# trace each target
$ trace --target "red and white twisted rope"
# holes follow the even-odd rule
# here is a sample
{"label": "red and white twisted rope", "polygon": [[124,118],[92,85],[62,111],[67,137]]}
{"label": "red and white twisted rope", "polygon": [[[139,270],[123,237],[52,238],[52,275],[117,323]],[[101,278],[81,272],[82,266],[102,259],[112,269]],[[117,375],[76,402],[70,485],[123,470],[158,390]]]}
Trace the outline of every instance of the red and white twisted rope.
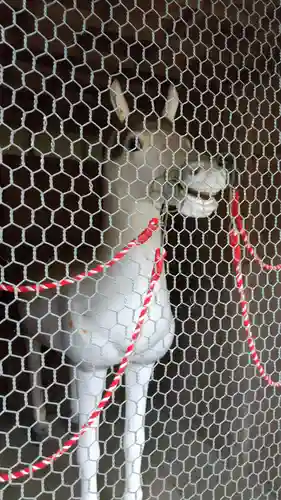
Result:
{"label": "red and white twisted rope", "polygon": [[245,245],[245,247],[249,253],[260,266],[263,270],[271,270],[276,271],[281,270],[281,264],[273,265],[268,264],[264,263],[260,257],[256,254],[255,250],[250,243],[248,235],[246,231],[243,226],[242,218],[239,213],[239,194],[237,190],[234,194],[232,202],[232,216],[234,219],[238,230]]}
{"label": "red and white twisted rope", "polygon": [[239,242],[239,232],[250,255],[254,257],[255,261],[258,262],[262,269],[269,270],[281,270],[281,264],[274,266],[268,264],[264,264],[260,258],[256,254],[254,248],[250,245],[248,236],[242,225],[242,219],[239,213],[239,193],[236,191],[232,201],[231,211],[234,223],[236,226],[231,230],[229,235],[230,241],[233,251],[233,259],[235,271],[236,284],[240,297],[240,303],[243,322],[247,337],[247,341],[251,357],[261,377],[270,385],[274,387],[281,387],[281,382],[274,382],[271,377],[267,375],[264,368],[261,364],[258,353],[257,353],[251,330],[251,325],[248,310],[248,303],[245,296],[245,290],[241,266],[241,248]]}
{"label": "red and white twisted rope", "polygon": [[0,290],[10,292],[18,292],[22,293],[31,292],[37,292],[60,287],[80,281],[86,277],[92,276],[101,272],[106,269],[110,268],[117,262],[123,259],[131,249],[147,242],[155,231],[159,228],[159,223],[158,219],[154,218],[149,221],[148,227],[137,237],[130,242],[110,260],[103,264],[100,264],[87,272],[81,273],[72,278],[65,278],[57,282],[47,282],[39,284],[25,285],[20,285],[16,286],[14,285],[0,284]]}
{"label": "red and white twisted rope", "polygon": [[147,293],[145,297],[142,309],[139,316],[138,322],[132,335],[131,342],[126,351],[125,355],[122,360],[112,382],[100,402],[97,408],[91,414],[87,423],[70,439],[64,443],[62,447],[50,456],[36,463],[17,471],[6,473],[0,475],[0,483],[22,478],[30,475],[34,472],[44,469],[70,449],[79,439],[83,435],[93,426],[94,422],[108,404],[113,394],[119,385],[129,361],[129,358],[132,354],[139,336],[147,314],[147,311],[152,299],[154,290],[163,270],[166,253],[164,249],[161,255],[161,250],[157,247],[155,254],[155,258],[152,272]]}
{"label": "red and white twisted rope", "polygon": [[[148,308],[152,300],[154,288],[160,277],[162,272],[166,251],[161,252],[158,247],[155,254],[155,260],[147,294],[136,327],[132,336],[132,341],[127,349],[124,357],[121,361],[120,365],[114,379],[99,404],[97,409],[93,411],[87,423],[69,440],[56,452],[52,455],[32,465],[18,471],[2,474],[0,476],[1,483],[31,475],[32,473],[45,468],[65,453],[78,441],[80,437],[92,427],[95,420],[110,401],[112,395],[119,385],[123,374],[128,364],[129,358],[132,354],[146,316]],[[248,304],[245,297],[244,287],[241,266],[241,249],[239,243],[239,237],[238,230],[249,252],[261,266],[265,270],[277,270],[281,269],[281,264],[273,266],[264,263],[256,254],[249,242],[248,236],[242,225],[242,219],[239,213],[239,196],[237,191],[232,201],[232,213],[236,226],[229,232],[230,242],[233,249],[233,255],[236,277],[236,282],[239,293],[244,326],[247,334],[247,340],[251,356],[262,378],[270,385],[277,387],[281,386],[281,382],[275,382],[266,373],[260,362],[254,343],[251,331],[248,310]],[[79,281],[88,276],[101,272],[105,269],[111,267],[125,256],[131,248],[144,243],[149,239],[154,231],[159,228],[157,219],[152,219],[146,229],[139,236],[136,240],[133,240],[111,260],[103,265],[99,265],[95,268],[86,273],[82,273],[70,279],[64,279],[56,283],[51,282],[38,285],[22,286],[0,285],[0,290],[24,292],[39,291],[54,288]]]}

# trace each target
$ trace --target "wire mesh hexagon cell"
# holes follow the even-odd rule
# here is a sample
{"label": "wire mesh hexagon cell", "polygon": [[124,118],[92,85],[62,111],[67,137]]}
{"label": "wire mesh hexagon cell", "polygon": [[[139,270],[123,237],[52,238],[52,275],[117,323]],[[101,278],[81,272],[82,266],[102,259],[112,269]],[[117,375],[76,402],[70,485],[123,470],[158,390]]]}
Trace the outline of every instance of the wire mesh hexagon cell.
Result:
{"label": "wire mesh hexagon cell", "polygon": [[[280,497],[280,388],[267,385],[249,356],[232,259],[231,229],[239,230],[241,239],[235,239],[239,288],[242,275],[249,312],[242,303],[243,320],[251,322],[251,330],[264,372],[275,382],[280,381],[280,294],[279,269],[264,269],[246,252],[249,248],[267,264],[278,265],[280,210],[280,5],[275,1],[212,2],[114,1],[1,0],[0,5],[1,39],[1,214],[2,232],[0,253],[1,271],[1,389],[0,474],[10,473],[9,480],[1,485],[3,499],[72,499],[93,500],[120,497],[131,500],[147,499],[274,499]],[[167,250],[165,269],[154,292],[148,314],[120,387],[104,412],[76,445],[39,472],[32,465],[56,452],[87,420],[113,379],[113,369],[125,355],[145,300],[157,248]],[[53,289],[21,293],[19,286],[37,286],[54,282]],[[112,258],[112,267],[88,279],[82,277]],[[160,218],[160,229],[143,233],[152,217]],[[33,470],[20,480],[10,474],[29,466]],[[239,204],[231,205],[233,183],[240,197]],[[121,262],[115,254],[130,244]],[[234,165],[226,166],[229,153]]]}

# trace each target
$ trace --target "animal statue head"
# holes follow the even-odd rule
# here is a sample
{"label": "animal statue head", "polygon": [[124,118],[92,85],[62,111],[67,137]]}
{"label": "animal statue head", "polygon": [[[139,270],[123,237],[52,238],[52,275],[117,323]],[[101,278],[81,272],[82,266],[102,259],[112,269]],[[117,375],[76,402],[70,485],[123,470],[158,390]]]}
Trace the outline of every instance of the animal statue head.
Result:
{"label": "animal statue head", "polygon": [[160,209],[164,203],[168,206],[175,206],[184,216],[205,217],[211,214],[218,206],[214,196],[226,187],[227,179],[226,171],[217,160],[211,161],[206,155],[201,156],[191,150],[191,141],[187,136],[183,136],[175,131],[174,122],[179,103],[178,93],[174,86],[170,85],[165,106],[161,116],[153,114],[146,116],[137,111],[131,112],[118,81],[114,80],[111,85],[110,90],[111,103],[119,119],[119,128],[111,137],[108,144],[107,153],[106,176],[109,182],[109,192],[114,193],[118,202],[118,208],[127,211],[131,211],[131,204],[135,202],[139,207],[143,203],[150,203]]}
{"label": "animal statue head", "polygon": [[229,159],[223,160],[221,156],[217,155],[213,157],[205,153],[201,154],[193,150],[188,153],[187,163],[181,172],[181,182],[176,184],[174,191],[181,193],[177,195],[178,203],[174,200],[174,204],[183,215],[198,218],[209,216],[217,209],[221,194],[226,188],[229,183]]}

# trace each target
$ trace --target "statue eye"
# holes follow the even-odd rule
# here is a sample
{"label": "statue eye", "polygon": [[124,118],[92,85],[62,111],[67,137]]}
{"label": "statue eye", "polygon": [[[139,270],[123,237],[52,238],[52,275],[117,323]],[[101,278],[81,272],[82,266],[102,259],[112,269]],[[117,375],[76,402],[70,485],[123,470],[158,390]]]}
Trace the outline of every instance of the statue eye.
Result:
{"label": "statue eye", "polygon": [[138,151],[142,149],[142,144],[139,138],[134,136],[129,139],[127,145],[127,150],[131,152]]}
{"label": "statue eye", "polygon": [[222,156],[218,156],[217,161],[218,166],[221,167],[223,166],[223,161]]}

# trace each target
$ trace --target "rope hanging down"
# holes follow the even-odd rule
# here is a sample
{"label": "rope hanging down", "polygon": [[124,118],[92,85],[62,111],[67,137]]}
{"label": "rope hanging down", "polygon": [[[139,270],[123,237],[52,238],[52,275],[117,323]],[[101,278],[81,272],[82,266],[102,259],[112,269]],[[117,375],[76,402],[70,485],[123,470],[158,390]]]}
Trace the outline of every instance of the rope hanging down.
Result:
{"label": "rope hanging down", "polygon": [[60,287],[80,281],[86,277],[92,276],[112,267],[117,262],[121,261],[131,249],[147,242],[155,231],[159,228],[159,223],[158,219],[154,218],[149,221],[148,227],[135,239],[130,242],[110,260],[103,264],[99,264],[94,268],[86,272],[79,274],[72,278],[65,278],[57,282],[45,282],[40,284],[24,285],[14,286],[16,285],[0,284],[0,290],[4,291],[21,293],[32,292],[37,292]]}
{"label": "rope hanging down", "polygon": [[[108,404],[113,394],[118,387],[129,361],[129,357],[132,355],[146,317],[148,309],[152,299],[154,290],[156,285],[159,280],[163,270],[166,251],[157,248],[155,254],[154,263],[148,288],[135,330],[132,335],[131,342],[126,351],[112,382],[100,402],[97,408],[91,414],[88,421],[70,440],[66,441],[60,449],[50,456],[27,467],[18,471],[0,474],[0,483],[2,483],[28,476],[35,472],[44,469],[70,449],[79,439],[83,435],[93,426],[95,420],[101,413]],[[102,268],[110,267],[115,263],[125,256],[129,249],[134,247],[139,244],[145,243],[151,236],[154,230],[158,228],[158,219],[153,219],[148,227],[137,239],[127,245],[127,247],[117,254],[111,262],[111,265],[105,264]]]}
{"label": "rope hanging down", "polygon": [[[0,474],[0,484],[15,479],[19,479],[30,475],[34,472],[44,469],[70,449],[79,439],[83,435],[92,427],[95,420],[101,413],[103,409],[107,406],[114,392],[119,385],[134,349],[147,313],[148,308],[151,302],[156,284],[160,278],[163,268],[166,252],[156,248],[154,263],[148,289],[140,315],[130,343],[115,375],[113,380],[97,408],[92,413],[87,423],[70,440],[66,441],[60,449],[52,455],[38,462],[18,471]],[[243,228],[241,216],[239,214],[239,194],[235,191],[231,206],[231,212],[235,225],[229,234],[230,243],[233,250],[233,258],[236,276],[236,282],[239,293],[244,326],[246,331],[248,344],[251,356],[262,378],[270,385],[276,387],[281,387],[281,382],[275,382],[266,373],[260,362],[255,346],[251,332],[250,323],[248,312],[248,304],[245,297],[244,286],[241,268],[241,249],[239,243],[239,234],[240,234],[249,253],[258,262],[262,269],[269,270],[277,270],[281,269],[281,264],[275,266],[264,264],[250,244],[247,233]],[[142,244],[146,242],[159,227],[159,223],[158,219],[152,219],[149,223],[148,227],[141,233],[137,239],[133,240],[117,254],[113,259],[102,265],[100,265],[86,273],[80,274],[73,278],[67,278],[60,281],[40,284],[15,286],[2,284],[0,286],[0,290],[24,292],[39,291],[66,285],[82,280],[84,277],[93,275],[113,266],[117,262],[123,259],[130,249]]]}
{"label": "rope hanging down", "polygon": [[248,303],[245,296],[245,290],[241,266],[241,248],[239,242],[239,233],[249,253],[260,266],[263,270],[272,270],[276,271],[281,269],[281,264],[275,265],[275,266],[263,263],[261,259],[257,256],[255,251],[249,242],[249,239],[246,230],[244,230],[242,223],[242,219],[239,213],[239,195],[237,190],[233,197],[231,207],[231,212],[234,224],[232,225],[234,226],[229,235],[230,243],[233,250],[233,261],[235,270],[236,284],[240,297],[240,304],[247,341],[251,357],[261,377],[270,385],[274,387],[281,387],[281,382],[274,382],[270,376],[266,374],[265,370],[260,361],[259,356],[256,350],[251,330],[251,325],[248,310]]}

